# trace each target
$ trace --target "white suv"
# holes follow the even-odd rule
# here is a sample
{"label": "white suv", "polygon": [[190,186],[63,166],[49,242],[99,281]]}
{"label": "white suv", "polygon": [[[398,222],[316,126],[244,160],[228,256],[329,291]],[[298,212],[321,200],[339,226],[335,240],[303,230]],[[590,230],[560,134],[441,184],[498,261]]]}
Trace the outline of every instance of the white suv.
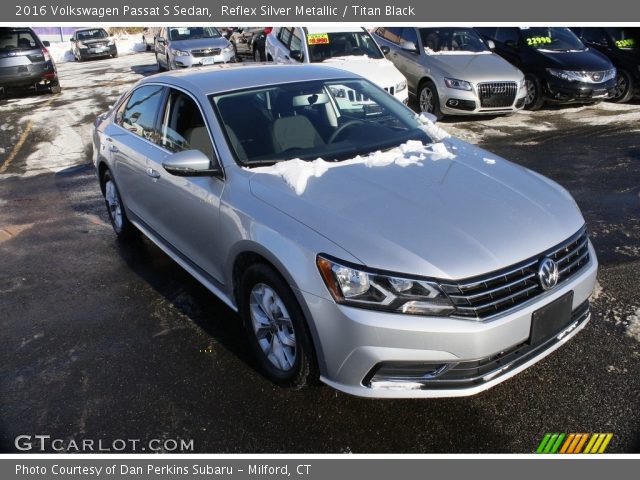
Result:
{"label": "white suv", "polygon": [[386,47],[380,48],[366,29],[355,27],[277,27],[266,38],[266,50],[268,59],[278,63],[324,63],[365,77],[385,90],[406,105],[408,100],[407,83],[405,77],[393,64],[384,57]]}

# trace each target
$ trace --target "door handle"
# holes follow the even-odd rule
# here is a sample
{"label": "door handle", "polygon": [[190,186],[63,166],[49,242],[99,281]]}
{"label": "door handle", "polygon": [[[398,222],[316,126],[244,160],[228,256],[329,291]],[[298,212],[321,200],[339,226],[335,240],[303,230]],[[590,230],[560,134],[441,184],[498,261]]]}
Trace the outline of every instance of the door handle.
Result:
{"label": "door handle", "polygon": [[146,172],[148,176],[155,179],[160,178],[160,173],[157,171],[151,168],[147,168]]}

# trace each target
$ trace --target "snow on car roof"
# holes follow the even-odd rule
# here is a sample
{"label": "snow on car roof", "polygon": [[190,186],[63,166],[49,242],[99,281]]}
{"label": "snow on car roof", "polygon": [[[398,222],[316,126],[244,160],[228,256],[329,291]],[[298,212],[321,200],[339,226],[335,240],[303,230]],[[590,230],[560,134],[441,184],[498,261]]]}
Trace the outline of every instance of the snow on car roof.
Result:
{"label": "snow on car roof", "polygon": [[139,83],[165,83],[182,87],[195,93],[196,90],[205,95],[223,92],[292,82],[341,78],[361,78],[357,75],[337,68],[315,64],[285,65],[239,63],[241,64],[224,64],[173,71],[154,75],[144,79]]}

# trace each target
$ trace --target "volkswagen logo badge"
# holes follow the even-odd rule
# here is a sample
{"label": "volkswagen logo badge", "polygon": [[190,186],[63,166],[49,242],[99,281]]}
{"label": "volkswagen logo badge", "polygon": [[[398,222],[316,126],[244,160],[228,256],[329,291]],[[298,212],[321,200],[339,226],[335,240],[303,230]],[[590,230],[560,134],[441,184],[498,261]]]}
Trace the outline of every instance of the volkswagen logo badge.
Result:
{"label": "volkswagen logo badge", "polygon": [[552,288],[557,284],[559,276],[558,266],[551,258],[546,257],[541,260],[539,265],[538,272],[538,276],[542,289],[546,291]]}

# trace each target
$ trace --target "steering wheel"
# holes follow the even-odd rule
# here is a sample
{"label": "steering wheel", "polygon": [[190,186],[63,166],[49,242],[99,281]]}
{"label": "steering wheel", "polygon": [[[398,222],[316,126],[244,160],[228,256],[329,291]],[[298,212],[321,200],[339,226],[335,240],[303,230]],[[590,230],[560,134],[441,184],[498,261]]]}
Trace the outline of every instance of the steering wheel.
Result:
{"label": "steering wheel", "polygon": [[356,119],[353,119],[348,121],[342,125],[337,128],[331,136],[328,141],[329,144],[333,143],[336,139],[342,132],[348,128],[351,128],[352,126],[365,123],[364,121]]}

